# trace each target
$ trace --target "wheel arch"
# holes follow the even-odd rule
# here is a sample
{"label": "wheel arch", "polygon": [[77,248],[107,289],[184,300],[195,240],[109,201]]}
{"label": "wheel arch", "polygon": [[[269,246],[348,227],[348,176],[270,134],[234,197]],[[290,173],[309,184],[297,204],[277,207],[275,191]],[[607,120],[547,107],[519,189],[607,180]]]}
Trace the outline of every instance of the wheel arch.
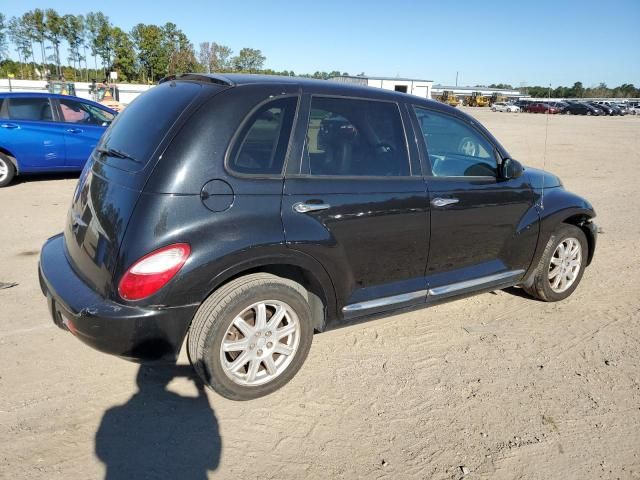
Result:
{"label": "wheel arch", "polygon": [[578,213],[565,218],[562,223],[573,225],[581,229],[587,239],[588,245],[587,266],[591,263],[594,255],[596,242],[596,231],[590,225],[593,216],[590,216],[586,213]]}
{"label": "wheel arch", "polygon": [[213,277],[209,283],[207,297],[222,286],[235,279],[249,274],[262,272],[268,273],[300,283],[309,293],[309,301],[312,311],[314,329],[319,332],[324,331],[330,320],[336,318],[337,310],[335,290],[332,282],[326,270],[314,259],[298,252],[287,254],[260,256],[233,265]]}
{"label": "wheel arch", "polygon": [[19,172],[19,165],[16,157],[7,149],[0,145],[0,153],[1,153],[7,156],[14,166],[17,175]]}

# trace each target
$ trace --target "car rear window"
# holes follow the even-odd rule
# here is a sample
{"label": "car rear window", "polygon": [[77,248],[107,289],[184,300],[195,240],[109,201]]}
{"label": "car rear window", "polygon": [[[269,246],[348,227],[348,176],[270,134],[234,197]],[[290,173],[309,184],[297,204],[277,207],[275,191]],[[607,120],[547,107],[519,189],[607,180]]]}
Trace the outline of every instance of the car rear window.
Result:
{"label": "car rear window", "polygon": [[103,136],[99,147],[106,150],[112,149],[125,154],[128,158],[119,158],[108,155],[103,155],[100,161],[128,171],[139,171],[148,163],[152,155],[181,114],[195,98],[202,87],[194,82],[167,82],[153,88],[138,97],[119,114]]}

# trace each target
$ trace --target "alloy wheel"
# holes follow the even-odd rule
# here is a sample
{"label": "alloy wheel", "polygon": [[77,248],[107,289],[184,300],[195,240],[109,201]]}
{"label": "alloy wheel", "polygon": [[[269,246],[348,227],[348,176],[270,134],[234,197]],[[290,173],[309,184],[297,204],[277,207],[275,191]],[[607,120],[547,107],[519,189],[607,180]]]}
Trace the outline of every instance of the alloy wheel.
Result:
{"label": "alloy wheel", "polygon": [[548,277],[549,284],[552,290],[557,293],[563,293],[573,285],[580,271],[582,264],[582,248],[580,243],[576,238],[570,237],[561,241],[556,248],[549,264]]}
{"label": "alloy wheel", "polygon": [[256,386],[265,384],[273,380],[285,371],[295,356],[300,342],[300,322],[294,310],[287,304],[281,301],[267,300],[250,305],[234,318],[224,335],[220,351],[220,356],[223,372],[236,384],[246,386]]}
{"label": "alloy wheel", "polygon": [[0,182],[4,181],[8,175],[9,173],[9,168],[4,159],[0,158]]}

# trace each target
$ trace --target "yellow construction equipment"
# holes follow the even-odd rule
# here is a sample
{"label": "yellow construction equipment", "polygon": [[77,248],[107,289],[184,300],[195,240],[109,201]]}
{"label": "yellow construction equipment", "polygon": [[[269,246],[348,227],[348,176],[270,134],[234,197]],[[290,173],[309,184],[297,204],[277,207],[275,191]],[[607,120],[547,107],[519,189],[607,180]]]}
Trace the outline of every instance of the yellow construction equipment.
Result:
{"label": "yellow construction equipment", "polygon": [[488,106],[490,101],[489,97],[482,95],[482,93],[478,91],[472,92],[471,96],[466,98],[466,105],[473,107],[484,107]]}
{"label": "yellow construction equipment", "polygon": [[74,82],[68,82],[64,80],[49,80],[47,87],[48,92],[58,94],[76,96],[75,87]]}
{"label": "yellow construction equipment", "polygon": [[444,103],[454,107],[458,106],[459,102],[457,98],[453,93],[452,91],[444,90],[442,94],[436,98],[439,102]]}
{"label": "yellow construction equipment", "polygon": [[97,83],[93,82],[90,86],[90,93],[92,94],[94,101],[106,106],[118,112],[122,111],[125,106],[119,102],[119,90],[117,85],[109,83]]}
{"label": "yellow construction equipment", "polygon": [[493,93],[491,97],[489,102],[489,106],[492,106],[494,103],[499,102],[506,102],[508,101],[508,97],[497,93]]}

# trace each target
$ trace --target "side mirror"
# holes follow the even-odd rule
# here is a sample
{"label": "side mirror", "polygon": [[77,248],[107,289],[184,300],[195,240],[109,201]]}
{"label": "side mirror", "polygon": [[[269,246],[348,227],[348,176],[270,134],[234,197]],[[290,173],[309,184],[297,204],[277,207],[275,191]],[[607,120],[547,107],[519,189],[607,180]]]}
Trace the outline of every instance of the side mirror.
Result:
{"label": "side mirror", "polygon": [[524,168],[521,163],[516,160],[511,158],[508,158],[503,160],[501,168],[502,177],[505,179],[514,179],[518,178],[523,175]]}

